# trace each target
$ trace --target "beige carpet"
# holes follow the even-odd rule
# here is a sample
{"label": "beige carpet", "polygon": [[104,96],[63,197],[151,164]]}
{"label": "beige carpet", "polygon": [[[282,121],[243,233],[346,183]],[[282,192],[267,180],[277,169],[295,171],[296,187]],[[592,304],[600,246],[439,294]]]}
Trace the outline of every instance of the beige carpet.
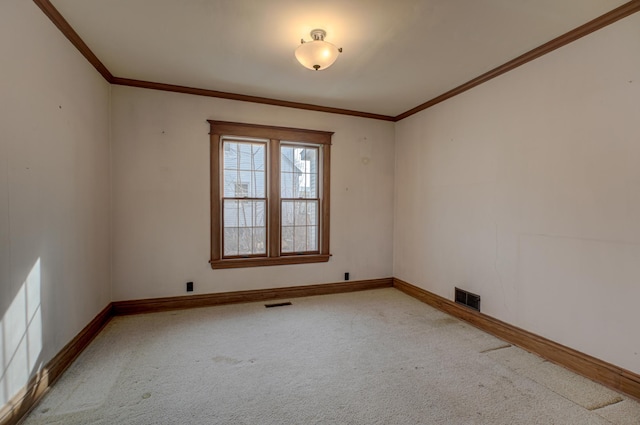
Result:
{"label": "beige carpet", "polygon": [[268,309],[261,303],[226,306],[115,318],[87,349],[27,418],[26,424],[454,424],[640,424],[640,404],[512,346],[413,299],[392,288],[355,293],[292,299],[293,305]]}

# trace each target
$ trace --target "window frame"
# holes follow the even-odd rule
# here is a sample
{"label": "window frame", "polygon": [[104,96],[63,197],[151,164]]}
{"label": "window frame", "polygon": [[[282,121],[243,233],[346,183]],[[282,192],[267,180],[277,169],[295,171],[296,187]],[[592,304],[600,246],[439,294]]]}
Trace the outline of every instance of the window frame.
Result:
{"label": "window frame", "polygon": [[[331,256],[329,248],[330,224],[330,151],[333,132],[239,123],[222,121],[208,120],[210,127],[210,180],[211,202],[211,251],[210,262],[212,269],[237,268],[327,262]],[[224,136],[243,138],[267,139],[267,226],[267,256],[234,258],[224,258],[222,250],[223,239],[222,204],[223,194],[222,140]],[[289,146],[298,144],[317,147],[319,154],[320,189],[318,194],[320,201],[318,218],[319,236],[318,252],[310,253],[281,253],[281,234],[280,149],[283,144]]]}

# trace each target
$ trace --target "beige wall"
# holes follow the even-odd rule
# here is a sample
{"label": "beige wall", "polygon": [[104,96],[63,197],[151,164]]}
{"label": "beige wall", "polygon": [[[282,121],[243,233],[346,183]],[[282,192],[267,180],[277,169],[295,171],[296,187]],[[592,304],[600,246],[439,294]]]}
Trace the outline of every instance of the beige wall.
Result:
{"label": "beige wall", "polygon": [[33,2],[21,0],[2,0],[0,6],[0,120],[0,292],[0,408],[12,396],[101,310],[110,302],[109,229],[109,86],[53,25]]}
{"label": "beige wall", "polygon": [[451,299],[456,285],[481,294],[483,312],[635,372],[640,372],[640,310],[636,304],[640,297],[640,53],[640,14],[636,14],[463,94],[396,124],[396,176],[394,276]]}
{"label": "beige wall", "polygon": [[[263,105],[133,88],[114,86],[112,91],[113,139],[112,161],[113,173],[113,300],[120,300],[185,295],[185,281],[195,281],[195,293],[210,293],[336,282],[342,281],[347,271],[353,280],[392,277],[394,123]],[[209,140],[207,119],[334,131],[332,151],[331,192],[331,260],[326,263],[224,270],[212,270],[208,263],[210,253]],[[362,157],[370,158],[369,164],[363,164]]]}

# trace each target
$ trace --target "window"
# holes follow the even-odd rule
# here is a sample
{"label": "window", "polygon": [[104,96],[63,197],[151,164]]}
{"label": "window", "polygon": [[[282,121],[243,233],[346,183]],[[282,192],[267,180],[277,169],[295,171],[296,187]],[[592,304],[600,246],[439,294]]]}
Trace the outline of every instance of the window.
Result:
{"label": "window", "polygon": [[211,265],[213,269],[319,262],[329,261],[329,208],[331,132],[285,128],[215,121],[210,121],[211,161]]}

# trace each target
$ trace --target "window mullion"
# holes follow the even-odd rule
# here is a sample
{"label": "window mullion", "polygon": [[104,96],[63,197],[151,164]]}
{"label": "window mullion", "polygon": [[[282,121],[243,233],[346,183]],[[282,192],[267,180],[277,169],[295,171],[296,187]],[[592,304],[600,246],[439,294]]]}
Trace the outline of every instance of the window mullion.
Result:
{"label": "window mullion", "polygon": [[280,140],[275,139],[271,139],[269,145],[268,172],[269,183],[267,196],[268,200],[269,215],[268,222],[268,244],[269,248],[268,253],[269,257],[280,257],[280,215],[281,211],[280,198]]}

